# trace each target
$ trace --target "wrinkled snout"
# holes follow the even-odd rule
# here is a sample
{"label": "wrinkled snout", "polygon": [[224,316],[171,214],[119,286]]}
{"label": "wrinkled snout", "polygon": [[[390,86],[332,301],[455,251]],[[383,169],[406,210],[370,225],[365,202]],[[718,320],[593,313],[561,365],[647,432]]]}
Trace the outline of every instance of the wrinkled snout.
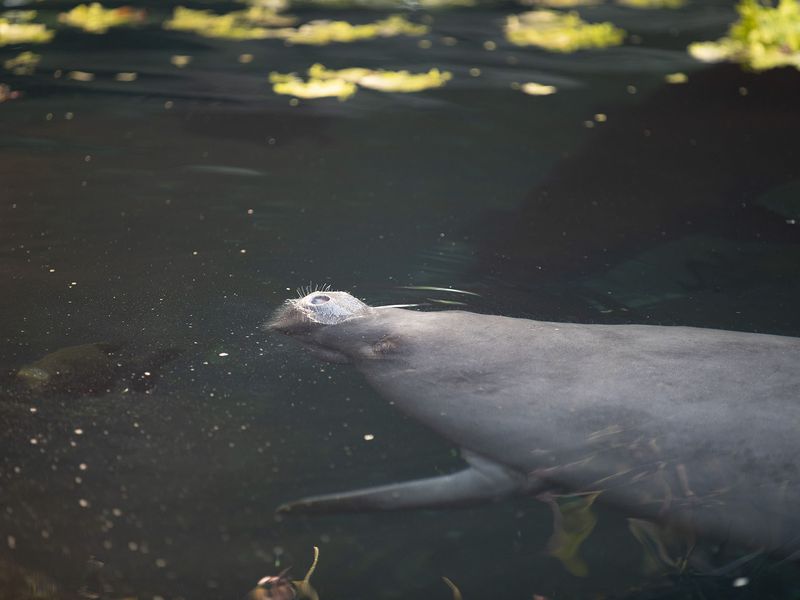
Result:
{"label": "wrinkled snout", "polygon": [[295,335],[305,333],[317,326],[332,325],[340,323],[350,319],[369,314],[372,310],[369,306],[346,292],[328,291],[317,291],[300,298],[286,301],[283,306],[276,311],[273,316],[265,325],[265,329],[291,335]]}

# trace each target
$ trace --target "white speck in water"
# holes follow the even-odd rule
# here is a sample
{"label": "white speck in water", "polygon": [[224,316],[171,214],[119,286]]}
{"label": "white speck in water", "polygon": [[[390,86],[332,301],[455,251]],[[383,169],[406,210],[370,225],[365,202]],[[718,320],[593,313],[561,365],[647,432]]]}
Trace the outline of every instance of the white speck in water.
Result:
{"label": "white speck in water", "polygon": [[35,438],[31,438],[30,441],[31,444],[34,445],[38,444],[38,440]]}
{"label": "white speck in water", "polygon": [[80,499],[79,501],[79,505],[83,508],[88,508],[90,505],[89,501],[85,499]]}
{"label": "white speck in water", "polygon": [[138,544],[135,542],[132,541],[128,543],[128,547],[130,551],[134,552],[138,550]]}
{"label": "white speck in water", "polygon": [[75,434],[77,435],[81,435],[84,433],[82,429],[80,428],[76,428],[74,431]]}
{"label": "white speck in water", "polygon": [[746,586],[749,584],[749,579],[746,577],[740,577],[735,579],[732,583],[733,587],[738,588]]}
{"label": "white speck in water", "polygon": [[38,409],[35,407],[30,407],[30,409],[29,409],[31,413],[37,413]]}
{"label": "white speck in water", "polygon": [[79,469],[82,471],[83,471],[87,470],[88,466],[86,463],[82,463],[79,465]]}
{"label": "white speck in water", "polygon": [[221,352],[217,355],[220,357],[227,357],[229,354],[226,352]]}
{"label": "white speck in water", "polygon": [[165,559],[161,558],[156,558],[155,563],[156,567],[161,568],[162,568],[166,567],[167,563]]}
{"label": "white speck in water", "polygon": [[365,434],[363,437],[365,441],[373,441],[375,436],[372,434]]}

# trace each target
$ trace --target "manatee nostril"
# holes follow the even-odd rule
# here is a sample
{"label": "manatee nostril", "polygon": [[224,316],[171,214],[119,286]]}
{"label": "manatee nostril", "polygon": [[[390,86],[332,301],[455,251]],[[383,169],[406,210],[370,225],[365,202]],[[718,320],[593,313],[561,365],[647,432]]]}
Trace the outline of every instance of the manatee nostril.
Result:
{"label": "manatee nostril", "polygon": [[317,295],[310,299],[310,304],[315,305],[320,305],[326,303],[330,301],[330,297],[326,295]]}

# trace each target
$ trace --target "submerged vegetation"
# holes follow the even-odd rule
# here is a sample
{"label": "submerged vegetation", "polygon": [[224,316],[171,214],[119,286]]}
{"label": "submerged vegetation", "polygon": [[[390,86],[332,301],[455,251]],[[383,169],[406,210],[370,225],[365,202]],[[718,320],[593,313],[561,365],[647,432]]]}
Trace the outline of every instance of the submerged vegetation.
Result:
{"label": "submerged vegetation", "polygon": [[270,73],[270,79],[275,93],[289,95],[304,99],[334,97],[345,100],[356,93],[358,86],[384,92],[408,93],[441,87],[453,77],[451,73],[433,69],[427,72],[414,74],[407,71],[372,70],[364,68],[350,68],[339,70],[330,70],[318,63],[308,69],[308,80],[304,80],[295,74]]}
{"label": "submerged vegetation", "polygon": [[742,0],[737,7],[740,19],[729,28],[728,35],[714,42],[700,42],[691,44],[688,49],[693,58],[706,62],[732,61],[741,63],[754,70],[758,71],[787,66],[791,66],[800,69],[800,3],[796,0],[779,0],[777,6],[763,4],[755,0]]}
{"label": "submerged vegetation", "polygon": [[576,12],[563,13],[547,10],[535,10],[517,15],[512,15],[507,18],[505,29],[506,37],[511,43],[521,46],[536,46],[550,51],[567,53],[589,48],[604,48],[621,44],[626,36],[625,31],[608,22],[594,24],[583,21]]}

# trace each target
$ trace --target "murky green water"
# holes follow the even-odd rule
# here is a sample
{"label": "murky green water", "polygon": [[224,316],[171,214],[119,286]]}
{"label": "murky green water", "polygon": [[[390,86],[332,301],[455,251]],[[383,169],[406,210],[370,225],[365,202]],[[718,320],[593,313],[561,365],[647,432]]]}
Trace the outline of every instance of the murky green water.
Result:
{"label": "murky green water", "polygon": [[[352,291],[373,304],[457,300],[478,311],[554,320],[678,324],[800,335],[800,211],[795,146],[800,130],[800,74],[790,69],[753,74],[733,65],[703,66],[686,55],[686,43],[720,36],[735,16],[727,2],[696,2],[682,9],[645,11],[610,5],[580,9],[587,20],[610,20],[639,37],[621,47],[564,56],[507,44],[500,29],[505,16],[523,10],[515,4],[408,14],[411,20],[431,22],[430,48],[404,37],[318,47],[286,46],[278,40],[232,42],[161,30],[157,25],[93,35],[61,28],[53,42],[37,49],[43,59],[34,75],[0,74],[22,97],[0,104],[0,369],[7,374],[0,400],[0,563],[59,589],[60,599],[101,592],[101,598],[240,598],[262,577],[292,564],[301,577],[317,544],[322,556],[314,581],[324,599],[450,598],[442,574],[456,581],[466,598],[595,598],[599,596],[797,598],[799,577],[790,566],[760,565],[754,585],[734,589],[726,578],[679,582],[641,574],[641,552],[621,515],[601,510],[597,529],[582,547],[590,575],[572,577],[544,550],[553,525],[548,507],[528,498],[470,510],[279,519],[272,512],[283,501],[309,494],[449,471],[460,464],[449,445],[394,412],[347,367],[324,365],[259,330],[264,318],[299,286],[313,281]],[[317,61],[333,68],[447,69],[454,77],[444,88],[406,95],[362,90],[347,102],[328,99],[291,102],[270,90],[268,72],[303,71]],[[155,380],[150,386],[115,378],[108,393],[23,394],[9,374],[60,348],[97,342],[119,344],[129,372]],[[386,12],[293,10],[300,17],[371,21]],[[558,94],[528,97],[510,86],[527,80],[558,86]],[[479,297],[410,290],[400,286],[448,286],[476,292]],[[67,3],[36,3],[41,18],[52,21]],[[94,72],[91,83],[53,77],[58,70]],[[172,8],[147,3],[152,19],[165,18]],[[687,72],[688,84],[668,85],[665,74]],[[28,46],[0,47],[0,60],[11,58]],[[184,69],[169,63],[173,54],[194,57]],[[113,80],[119,71],[139,73],[133,83]]]}

